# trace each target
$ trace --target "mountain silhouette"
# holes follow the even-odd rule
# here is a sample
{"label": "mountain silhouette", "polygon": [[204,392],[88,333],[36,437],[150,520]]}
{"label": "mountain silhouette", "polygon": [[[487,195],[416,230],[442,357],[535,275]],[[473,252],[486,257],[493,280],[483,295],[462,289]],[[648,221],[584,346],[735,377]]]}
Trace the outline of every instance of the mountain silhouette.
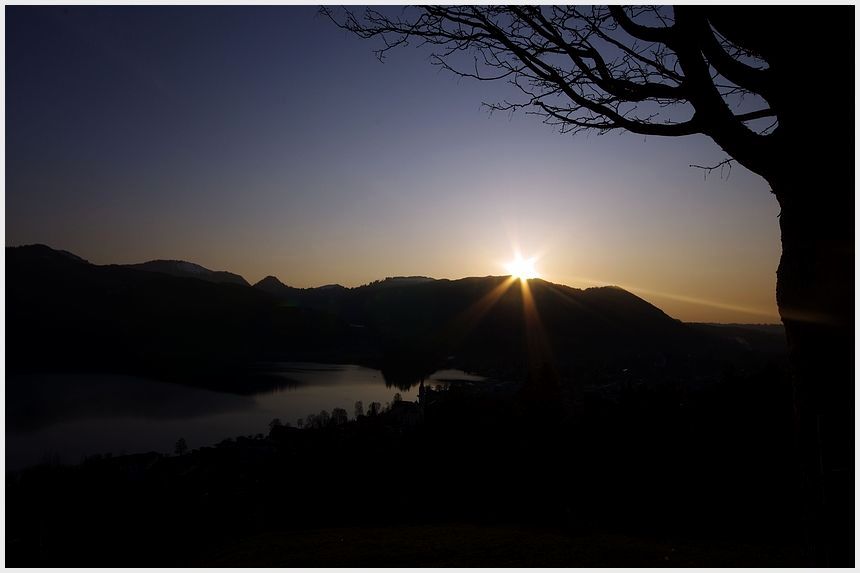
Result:
{"label": "mountain silhouette", "polygon": [[551,366],[553,375],[567,379],[584,376],[591,380],[622,371],[677,373],[718,367],[759,351],[778,352],[778,334],[736,326],[730,328],[682,323],[644,300],[616,286],[577,289],[534,278],[525,284],[507,277],[473,277],[456,280],[398,276],[351,289],[337,285],[302,289],[287,286],[271,275],[251,287],[244,282],[214,280],[213,276],[242,278],[229,272],[215,273],[192,263],[155,261],[141,265],[93,265],[76,256],[41,245],[6,248],[8,367],[14,370],[105,371],[140,374],[230,390],[251,391],[248,375],[255,363],[268,360],[303,360],[356,363],[384,369],[395,384],[408,386],[435,369],[451,366],[501,377],[523,379]]}
{"label": "mountain silhouette", "polygon": [[253,285],[254,288],[270,294],[277,297],[293,296],[299,289],[287,286],[283,283],[275,276],[269,275],[259,281]]}
{"label": "mountain silhouette", "polygon": [[249,284],[242,276],[225,271],[213,271],[195,263],[179,260],[153,260],[147,262],[134,264],[120,265],[116,265],[133,269],[168,274],[173,276],[198,279],[216,283],[223,283],[238,284],[249,287]]}

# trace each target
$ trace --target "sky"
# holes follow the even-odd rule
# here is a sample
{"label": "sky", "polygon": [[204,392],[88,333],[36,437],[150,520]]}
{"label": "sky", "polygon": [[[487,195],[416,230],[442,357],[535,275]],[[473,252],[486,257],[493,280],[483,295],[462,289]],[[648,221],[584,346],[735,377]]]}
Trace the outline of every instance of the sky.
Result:
{"label": "sky", "polygon": [[377,45],[341,31],[311,7],[7,6],[6,11],[6,70],[5,225],[7,246],[38,243],[69,251],[97,264],[131,263],[154,259],[181,259],[240,274],[253,283],[270,274],[298,288],[334,283],[355,286],[388,276],[415,275],[449,278],[506,274],[505,266],[516,254],[533,258],[543,279],[580,288],[603,285],[623,286],[682,321],[776,323],[775,276],[780,250],[777,204],[763,179],[736,165],[724,176],[689,167],[719,163],[726,155],[705,137],[661,138],[618,133],[562,135],[534,117],[488,112],[481,102],[497,101],[509,93],[504,83],[461,80],[429,64],[429,51],[411,47],[391,52],[383,65],[372,53]]}

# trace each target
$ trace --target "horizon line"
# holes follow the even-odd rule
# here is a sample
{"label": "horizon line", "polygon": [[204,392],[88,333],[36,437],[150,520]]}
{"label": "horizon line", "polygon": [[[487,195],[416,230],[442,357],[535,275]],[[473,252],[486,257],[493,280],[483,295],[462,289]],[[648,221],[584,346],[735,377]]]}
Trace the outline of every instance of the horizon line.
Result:
{"label": "horizon line", "polygon": [[[310,290],[329,287],[339,287],[350,290],[367,287],[375,283],[396,279],[425,279],[429,281],[458,281],[472,279],[487,279],[491,278],[504,279],[514,275],[470,275],[457,278],[444,277],[440,278],[423,275],[391,275],[384,278],[350,286],[337,282],[305,287],[290,286],[273,274],[268,274],[253,283],[242,275],[228,270],[213,270],[194,262],[183,259],[157,258],[135,263],[113,263],[97,264],[69,250],[56,248],[44,243],[27,243],[29,244],[5,245],[6,248],[44,247],[56,252],[67,253],[93,266],[128,266],[158,261],[175,262],[182,262],[196,265],[210,272],[233,274],[243,279],[251,289],[267,278],[273,278],[286,287],[304,290]],[[679,300],[696,305],[727,309],[759,316],[769,316],[761,312],[735,306],[709,302],[684,296],[656,292],[638,288],[606,283],[587,287],[575,287],[564,283],[554,282],[544,277],[533,277],[519,281],[538,281],[579,291],[584,291],[595,288],[613,288],[622,290],[638,297],[664,312],[663,308],[649,301],[636,291],[660,297]],[[743,322],[685,321],[672,317],[673,319],[689,324],[740,325],[756,325],[783,326],[781,320],[770,322]]]}

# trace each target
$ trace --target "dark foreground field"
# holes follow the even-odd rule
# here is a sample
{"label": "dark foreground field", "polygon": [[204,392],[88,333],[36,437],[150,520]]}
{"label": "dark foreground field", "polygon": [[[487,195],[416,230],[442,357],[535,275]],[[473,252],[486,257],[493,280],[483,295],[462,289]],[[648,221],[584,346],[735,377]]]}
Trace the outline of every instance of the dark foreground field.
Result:
{"label": "dark foreground field", "polygon": [[570,530],[459,523],[448,523],[418,526],[318,529],[299,532],[271,532],[237,540],[189,562],[190,566],[221,567],[574,567],[789,567],[802,561],[802,549],[788,544],[764,546],[717,540],[699,540],[680,538],[577,533]]}

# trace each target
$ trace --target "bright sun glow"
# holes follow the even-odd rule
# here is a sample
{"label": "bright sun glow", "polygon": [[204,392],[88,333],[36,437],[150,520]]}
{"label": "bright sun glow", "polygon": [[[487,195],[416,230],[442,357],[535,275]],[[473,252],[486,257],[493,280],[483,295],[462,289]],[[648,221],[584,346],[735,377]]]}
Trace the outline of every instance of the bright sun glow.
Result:
{"label": "bright sun glow", "polygon": [[535,268],[535,258],[523,259],[518,254],[516,258],[505,265],[506,271],[515,278],[518,278],[522,280],[527,279],[538,278],[539,274]]}

